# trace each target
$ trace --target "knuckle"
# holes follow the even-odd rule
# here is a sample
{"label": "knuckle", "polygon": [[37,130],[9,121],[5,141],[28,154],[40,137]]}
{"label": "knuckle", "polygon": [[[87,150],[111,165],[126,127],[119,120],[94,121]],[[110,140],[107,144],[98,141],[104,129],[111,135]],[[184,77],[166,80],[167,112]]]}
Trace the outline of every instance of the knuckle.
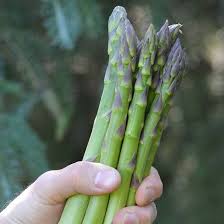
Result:
{"label": "knuckle", "polygon": [[88,168],[90,165],[90,163],[86,161],[77,161],[79,162],[75,162],[72,166],[74,166],[74,171],[78,172],[78,173],[82,171],[84,169]]}
{"label": "knuckle", "polygon": [[78,161],[73,164],[69,166],[73,166],[74,170],[80,170],[83,166],[84,161]]}
{"label": "knuckle", "polygon": [[45,205],[49,204],[50,199],[49,194],[50,193],[49,190],[51,187],[51,183],[53,183],[53,181],[52,180],[56,173],[55,171],[47,171],[37,178],[37,179],[30,187],[31,194],[34,200],[35,200],[39,203]]}
{"label": "knuckle", "polygon": [[83,163],[80,161],[77,162],[72,165],[74,165],[74,169],[72,171],[72,181],[74,190],[77,191],[77,188],[79,188],[80,178],[80,173],[83,168]]}
{"label": "knuckle", "polygon": [[72,168],[73,178],[75,182],[79,182],[79,178],[81,177],[81,172],[82,174],[84,170],[88,169],[89,165],[88,162],[84,161],[79,161],[71,165],[73,166]]}
{"label": "knuckle", "polygon": [[78,168],[80,168],[84,166],[87,162],[85,161],[78,161],[73,164]]}
{"label": "knuckle", "polygon": [[47,182],[50,182],[52,179],[54,175],[55,177],[55,171],[51,170],[52,171],[48,171],[44,173],[40,176],[39,176],[35,182],[34,181],[34,186],[38,187],[42,185]]}
{"label": "knuckle", "polygon": [[[83,188],[86,183],[91,179],[91,175],[90,175],[92,168],[90,163],[86,161],[79,161],[71,165],[72,178],[73,188],[76,192],[80,193],[84,188]],[[92,185],[88,186],[89,187]]]}

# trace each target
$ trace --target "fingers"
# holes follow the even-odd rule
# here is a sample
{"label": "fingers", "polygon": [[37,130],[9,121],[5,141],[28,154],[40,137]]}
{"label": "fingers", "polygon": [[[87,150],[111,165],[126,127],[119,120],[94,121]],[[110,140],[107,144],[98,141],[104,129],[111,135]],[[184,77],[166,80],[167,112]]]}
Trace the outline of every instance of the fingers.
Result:
{"label": "fingers", "polygon": [[113,224],[121,224],[119,223],[126,224],[149,224],[153,223],[157,215],[157,212],[156,207],[154,203],[151,204],[145,207],[136,207],[138,206],[127,207],[119,211],[116,215],[113,221]]}
{"label": "fingers", "polygon": [[98,163],[94,163],[82,161],[83,162],[78,162],[64,168],[65,169],[50,171],[45,173],[38,178],[35,183],[31,185],[32,191],[41,199],[48,202],[53,203],[62,203],[69,197],[77,193],[80,193],[88,195],[97,195],[102,194],[109,193],[116,189],[119,185],[121,180],[119,173],[115,169]]}
{"label": "fingers", "polygon": [[[119,211],[116,215],[114,219],[113,224],[120,224],[118,223],[127,224],[152,224],[155,219],[157,215],[157,211],[154,203],[151,203],[162,195],[163,185],[159,175],[156,169],[152,168],[149,176],[144,179],[144,180],[138,189],[137,193],[136,194],[136,202],[138,206],[135,206],[127,207]],[[140,206],[142,207],[137,207]]]}
{"label": "fingers", "polygon": [[136,195],[136,201],[137,205],[142,206],[148,205],[149,204],[159,198],[162,194],[163,189],[163,185],[157,170],[156,169],[152,167],[151,170],[150,175],[144,179],[144,180],[138,189]]}

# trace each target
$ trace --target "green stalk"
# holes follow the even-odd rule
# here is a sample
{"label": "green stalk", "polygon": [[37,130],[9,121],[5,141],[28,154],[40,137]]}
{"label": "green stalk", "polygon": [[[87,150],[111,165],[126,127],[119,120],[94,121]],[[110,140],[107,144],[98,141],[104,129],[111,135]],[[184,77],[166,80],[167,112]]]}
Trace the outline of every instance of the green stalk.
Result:
{"label": "green stalk", "polygon": [[[166,61],[167,59],[168,51],[169,51],[172,44],[174,44],[180,33],[182,33],[180,29],[183,26],[180,24],[173,24],[169,26],[167,20],[164,25],[163,25],[158,33],[157,33],[160,44],[159,48],[162,53],[164,56]],[[157,132],[153,141],[152,146],[145,171],[145,177],[150,174],[149,173],[156,153],[160,144],[161,139],[164,129],[165,124],[164,124],[167,119],[169,110],[170,110],[170,104],[168,104],[162,116],[160,123],[159,123]],[[156,89],[158,86],[160,78],[160,74],[162,73],[165,63],[160,64],[156,63],[154,67],[154,70],[156,67],[158,71],[154,71],[152,84],[151,86],[149,95],[148,100],[148,113],[153,101],[156,96]],[[157,55],[157,62],[160,61]],[[163,36],[167,34],[167,37],[163,37]],[[168,26],[169,31],[168,33],[167,28]],[[162,40],[166,40],[167,41],[162,41]]]}
{"label": "green stalk", "polygon": [[145,112],[146,107],[147,103],[147,95],[150,81],[152,77],[151,74],[152,66],[154,63],[157,47],[157,38],[155,30],[152,24],[146,33],[141,50],[139,64],[138,63],[139,71],[137,76],[137,80],[135,84],[134,97],[133,97],[129,111],[128,121],[124,139],[121,150],[121,154],[119,160],[118,166],[117,168],[121,176],[122,182],[117,191],[113,192],[110,196],[109,202],[106,214],[104,221],[104,224],[111,224],[114,216],[117,211],[125,206],[127,200],[128,194],[128,190],[130,185],[131,179],[135,166],[136,162],[136,158],[139,140],[142,128],[144,124]]}
{"label": "green stalk", "polygon": [[168,21],[166,21],[157,34],[159,42],[158,50],[155,64],[153,68],[154,72],[153,73],[153,78],[151,87],[149,92],[148,99],[147,108],[147,112],[149,112],[151,106],[156,94],[155,91],[158,85],[159,81],[161,77],[160,77],[163,71],[164,66],[170,49],[176,40],[178,36],[181,32],[180,28],[183,26],[180,24],[175,24],[168,26]]}
{"label": "green stalk", "polygon": [[[107,131],[105,136],[103,145],[102,145],[100,162],[102,163],[116,168],[120,152],[121,145],[124,135],[126,124],[127,115],[129,106],[132,96],[132,88],[133,76],[132,72],[134,72],[136,62],[135,62],[137,46],[137,38],[134,30],[131,24],[127,18],[124,17],[120,32],[121,34],[121,40],[120,51],[117,57],[119,62],[117,66],[118,66],[118,78],[116,87],[114,104],[113,104],[111,117]],[[103,222],[106,211],[109,198],[109,195],[105,195],[101,196],[92,196],[89,203],[83,222],[83,224],[102,224]]]}
{"label": "green stalk", "polygon": [[[114,100],[115,89],[115,85],[117,77],[118,68],[117,67],[116,56],[119,52],[121,35],[120,31],[120,27],[123,22],[123,18],[127,17],[126,11],[122,8],[116,7],[113,11],[109,19],[108,26],[109,41],[108,42],[108,49],[109,61],[104,80],[104,87],[99,106],[90,137],[83,159],[84,160],[98,162],[100,158],[100,151],[105,134],[109,124],[112,105]],[[89,201],[90,196],[82,195],[77,195],[69,198],[67,201],[60,220],[58,224],[81,224],[85,214]]]}
{"label": "green stalk", "polygon": [[144,172],[144,177],[147,177],[150,173],[151,168],[155,158],[156,153],[159,147],[163,133],[164,132],[167,121],[168,115],[170,108],[170,104],[167,104],[166,108],[165,108],[160,121],[159,122],[158,127],[155,134],[150,151],[150,154],[148,158]]}
{"label": "green stalk", "polygon": [[135,205],[135,196],[137,189],[144,177],[144,173],[147,161],[147,159],[150,155],[150,151],[157,128],[163,112],[169,102],[172,98],[174,93],[182,78],[184,70],[185,64],[185,54],[181,46],[179,39],[177,39],[169,54],[168,59],[164,68],[163,75],[162,75],[160,84],[157,88],[158,93],[153,101],[150,111],[146,118],[145,124],[142,135],[139,147],[137,158],[137,162],[133,177],[132,176],[132,181],[129,193],[127,205]]}

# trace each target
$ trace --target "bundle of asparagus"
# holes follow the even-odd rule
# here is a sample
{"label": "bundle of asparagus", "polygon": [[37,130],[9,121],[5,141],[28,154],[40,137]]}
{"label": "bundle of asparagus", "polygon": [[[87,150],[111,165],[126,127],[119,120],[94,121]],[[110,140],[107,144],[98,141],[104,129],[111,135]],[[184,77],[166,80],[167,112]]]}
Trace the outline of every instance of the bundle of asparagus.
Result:
{"label": "bundle of asparagus", "polygon": [[118,190],[109,195],[95,196],[76,195],[68,199],[59,223],[62,224],[111,224],[115,213],[120,209],[126,206],[135,204],[135,195],[136,191],[144,177],[149,173],[164,130],[172,99],[181,81],[184,74],[186,57],[178,36],[180,32],[181,24],[173,24],[170,27],[167,20],[157,34],[154,27],[150,25],[142,41],[139,41],[123,7],[117,6],[113,11],[109,19],[108,28],[109,37],[108,46],[108,50],[109,60],[105,76],[103,93],[101,98],[99,108],[94,123],[92,131],[83,160],[98,162],[117,168],[121,175],[122,181]]}

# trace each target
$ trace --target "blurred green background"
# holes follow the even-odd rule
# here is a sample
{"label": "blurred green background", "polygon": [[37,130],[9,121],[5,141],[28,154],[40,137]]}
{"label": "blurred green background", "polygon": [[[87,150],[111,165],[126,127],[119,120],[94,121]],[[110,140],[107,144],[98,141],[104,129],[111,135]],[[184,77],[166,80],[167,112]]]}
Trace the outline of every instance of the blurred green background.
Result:
{"label": "blurred green background", "polygon": [[164,185],[164,196],[157,202],[159,215],[156,223],[165,224],[177,223],[206,224],[218,224],[223,223],[224,197],[224,179],[223,175],[224,165],[224,28],[224,0],[218,0],[172,0],[104,1],[88,0],[84,1],[78,0],[22,0],[18,1],[8,0],[0,0],[0,206],[2,207],[27,185],[43,172],[49,169],[56,169],[81,159],[89,136],[101,93],[105,68],[107,61],[107,20],[115,5],[125,6],[139,36],[142,37],[150,22],[154,23],[158,29],[168,17],[170,23],[179,22],[183,24],[183,41],[189,56],[189,66],[188,73],[175,99],[174,106],[170,114],[169,123],[156,159],[155,165],[161,175]]}

